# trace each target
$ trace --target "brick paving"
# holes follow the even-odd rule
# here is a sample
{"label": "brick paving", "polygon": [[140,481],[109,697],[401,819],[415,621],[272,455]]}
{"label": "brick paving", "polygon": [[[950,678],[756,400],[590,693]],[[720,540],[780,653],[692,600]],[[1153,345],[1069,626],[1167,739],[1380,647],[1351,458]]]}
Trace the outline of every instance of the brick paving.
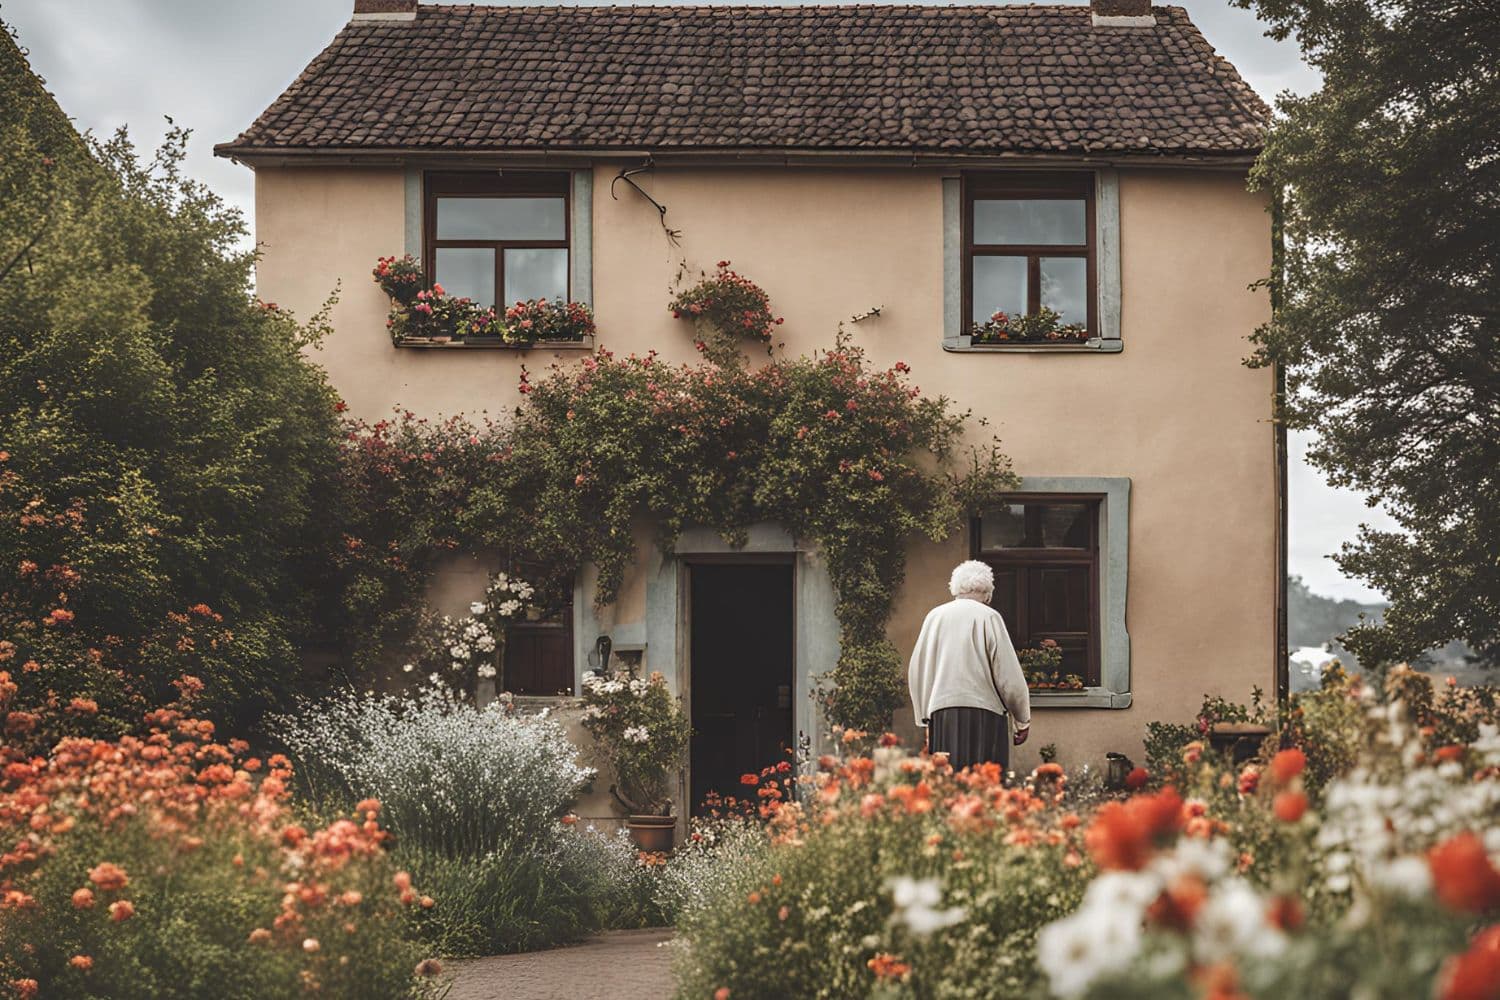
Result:
{"label": "brick paving", "polygon": [[670,970],[671,950],[665,944],[673,935],[669,928],[652,929],[608,932],[576,945],[556,949],[447,963],[455,982],[447,1000],[663,1000],[674,993]]}

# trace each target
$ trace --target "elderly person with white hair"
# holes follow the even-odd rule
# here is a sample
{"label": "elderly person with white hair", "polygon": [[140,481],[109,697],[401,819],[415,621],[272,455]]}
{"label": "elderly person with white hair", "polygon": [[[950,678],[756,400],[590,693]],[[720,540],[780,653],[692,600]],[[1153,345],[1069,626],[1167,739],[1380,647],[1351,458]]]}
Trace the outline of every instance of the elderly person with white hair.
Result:
{"label": "elderly person with white hair", "polygon": [[927,729],[930,752],[945,753],[955,770],[988,761],[1008,766],[1007,713],[1015,723],[1014,745],[1020,746],[1028,738],[1031,715],[1027,683],[1001,614],[989,606],[994,590],[994,572],[986,563],[970,560],[954,568],[948,588],[955,599],[930,611],[923,623],[909,664],[909,687],[917,721]]}

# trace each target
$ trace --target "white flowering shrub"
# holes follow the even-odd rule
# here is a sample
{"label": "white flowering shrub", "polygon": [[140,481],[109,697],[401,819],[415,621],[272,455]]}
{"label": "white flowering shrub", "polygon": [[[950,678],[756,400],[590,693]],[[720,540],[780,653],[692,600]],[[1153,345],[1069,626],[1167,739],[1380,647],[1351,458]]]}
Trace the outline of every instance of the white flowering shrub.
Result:
{"label": "white flowering shrub", "polygon": [[275,719],[276,730],[300,765],[317,799],[374,797],[382,802],[382,819],[402,842],[414,842],[431,851],[454,857],[479,857],[516,842],[534,841],[547,836],[595,774],[577,762],[577,752],[560,723],[544,714],[517,714],[503,700],[480,709],[456,696],[443,685],[435,682],[402,697],[349,694],[305,705],[300,712]]}
{"label": "white flowering shrub", "polygon": [[532,584],[501,572],[490,579],[482,599],[471,603],[469,616],[457,619],[444,615],[434,621],[417,662],[406,664],[402,669],[409,674],[419,669],[443,680],[458,691],[473,693],[476,680],[495,680],[504,661],[505,629],[513,622],[526,620],[531,610],[535,591]]}
{"label": "white flowering shrub", "polygon": [[648,679],[635,677],[627,671],[619,671],[609,678],[591,674],[583,678],[583,726],[597,741],[611,765],[616,779],[610,790],[632,813],[667,813],[671,807],[667,796],[672,772],[681,765],[692,732],[679,700],[672,695],[661,672],[653,672]]}

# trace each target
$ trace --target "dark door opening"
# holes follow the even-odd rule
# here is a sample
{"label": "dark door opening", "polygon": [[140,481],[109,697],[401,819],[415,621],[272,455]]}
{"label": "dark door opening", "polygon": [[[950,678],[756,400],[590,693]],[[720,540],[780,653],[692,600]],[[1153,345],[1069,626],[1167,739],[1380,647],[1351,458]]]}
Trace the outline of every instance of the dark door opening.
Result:
{"label": "dark door opening", "polygon": [[707,563],[690,565],[690,705],[693,730],[690,764],[690,806],[696,814],[711,791],[726,797],[745,794],[739,777],[787,759],[793,743],[793,568],[791,564]]}

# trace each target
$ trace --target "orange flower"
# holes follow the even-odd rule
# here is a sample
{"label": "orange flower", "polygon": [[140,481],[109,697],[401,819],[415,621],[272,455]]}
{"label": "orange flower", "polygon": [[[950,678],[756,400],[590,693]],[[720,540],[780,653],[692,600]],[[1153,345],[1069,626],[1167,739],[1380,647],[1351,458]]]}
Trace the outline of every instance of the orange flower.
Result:
{"label": "orange flower", "polygon": [[425,958],[414,969],[416,976],[425,978],[439,975],[442,971],[442,966],[439,960],[432,958]]}
{"label": "orange flower", "polygon": [[381,804],[379,800],[374,798],[366,798],[357,803],[355,808],[356,812],[363,813],[378,813],[381,808]]}
{"label": "orange flower", "polygon": [[759,778],[757,775],[750,773],[741,774],[740,781],[741,784],[747,786],[753,786],[759,784]]}
{"label": "orange flower", "polygon": [[1437,749],[1434,754],[1435,759],[1439,762],[1457,761],[1462,760],[1466,748],[1461,745],[1447,745]]}
{"label": "orange flower", "polygon": [[75,697],[70,702],[66,710],[69,713],[77,715],[93,715],[98,713],[98,705],[96,701],[80,697]]}
{"label": "orange flower", "polygon": [[1307,760],[1305,753],[1299,748],[1290,748],[1278,752],[1272,759],[1269,769],[1273,780],[1278,784],[1285,784],[1302,773],[1306,766]]}
{"label": "orange flower", "polygon": [[1125,786],[1128,790],[1135,791],[1145,786],[1149,780],[1149,772],[1143,767],[1136,767],[1125,777]]}
{"label": "orange flower", "polygon": [[1500,873],[1490,861],[1482,841],[1474,833],[1464,832],[1431,849],[1427,857],[1433,877],[1435,894],[1449,908],[1461,911],[1482,912],[1500,905]]}
{"label": "orange flower", "polygon": [[25,978],[12,980],[8,984],[19,1000],[31,1000],[38,995],[39,985],[36,979]]}
{"label": "orange flower", "polygon": [[271,941],[272,937],[272,932],[264,928],[255,928],[250,934],[248,939],[251,944],[265,944]]}
{"label": "orange flower", "polygon": [[351,907],[359,905],[362,901],[363,897],[361,893],[355,890],[349,890],[342,893],[338,898],[340,904]]}
{"label": "orange flower", "polygon": [[392,880],[394,885],[398,890],[405,891],[410,890],[412,883],[411,877],[409,873],[403,870],[395,873]]}
{"label": "orange flower", "polygon": [[1451,958],[1446,962],[1439,977],[1439,1000],[1493,1000],[1500,995],[1500,924],[1494,924],[1475,935],[1467,951]]}
{"label": "orange flower", "polygon": [[892,954],[883,952],[878,953],[867,962],[867,966],[873,971],[877,979],[891,980],[896,981],[903,980],[910,974],[911,966]]}
{"label": "orange flower", "polygon": [[1301,928],[1305,921],[1305,914],[1301,901],[1294,896],[1282,895],[1272,899],[1269,905],[1267,917],[1272,926],[1284,931],[1295,931]]}
{"label": "orange flower", "polygon": [[128,876],[125,870],[111,862],[103,862],[90,870],[89,879],[102,891],[116,891],[124,888],[128,883]]}
{"label": "orange flower", "polygon": [[1207,897],[1207,889],[1202,879],[1195,875],[1186,875],[1173,880],[1146,910],[1146,918],[1149,922],[1179,931],[1187,931],[1193,926],[1197,915]]}
{"label": "orange flower", "polygon": [[91,969],[93,965],[93,960],[90,956],[83,954],[76,954],[70,958],[69,963],[74,968],[84,971]]}
{"label": "orange flower", "polygon": [[1273,812],[1277,819],[1286,823],[1295,823],[1305,814],[1309,801],[1304,793],[1296,791],[1284,791],[1277,794],[1273,801]]}
{"label": "orange flower", "polygon": [[720,987],[713,993],[713,1000],[730,1000],[731,994],[731,990],[727,987]]}
{"label": "orange flower", "polygon": [[135,909],[130,901],[121,899],[110,904],[109,909],[110,917],[111,921],[118,923],[129,919],[135,915]]}
{"label": "orange flower", "polygon": [[1155,847],[1176,833],[1182,826],[1182,801],[1175,789],[1169,787],[1153,795],[1136,795],[1125,803],[1109,802],[1100,808],[1085,835],[1085,844],[1097,864],[1103,869],[1138,870],[1145,866]]}
{"label": "orange flower", "polygon": [[91,909],[95,904],[95,896],[91,889],[85,887],[76,890],[71,896],[72,905],[77,909]]}
{"label": "orange flower", "polygon": [[748,903],[752,905],[756,905],[760,903],[762,899],[762,894],[758,891],[752,891],[748,894],[747,899]]}
{"label": "orange flower", "polygon": [[421,907],[425,909],[430,909],[435,905],[435,901],[431,896],[423,895],[419,901]]}

